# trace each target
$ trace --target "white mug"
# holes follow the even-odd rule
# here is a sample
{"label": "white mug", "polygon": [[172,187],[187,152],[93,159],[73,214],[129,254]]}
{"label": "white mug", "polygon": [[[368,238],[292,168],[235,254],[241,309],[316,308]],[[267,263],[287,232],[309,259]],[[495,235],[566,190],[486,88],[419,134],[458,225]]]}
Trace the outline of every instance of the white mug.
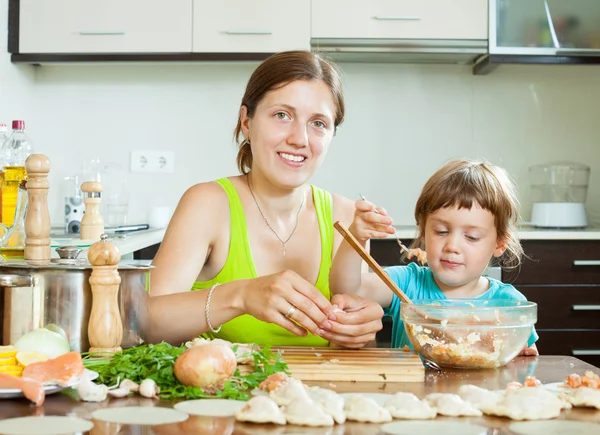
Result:
{"label": "white mug", "polygon": [[169,206],[155,206],[151,208],[148,214],[148,223],[151,228],[164,228],[168,225],[171,215],[171,211]]}

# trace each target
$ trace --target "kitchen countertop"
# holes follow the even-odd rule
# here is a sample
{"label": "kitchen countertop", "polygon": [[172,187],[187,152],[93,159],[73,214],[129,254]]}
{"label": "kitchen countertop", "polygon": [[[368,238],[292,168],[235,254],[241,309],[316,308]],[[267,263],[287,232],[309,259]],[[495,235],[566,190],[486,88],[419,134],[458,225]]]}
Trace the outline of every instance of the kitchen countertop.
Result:
{"label": "kitchen countertop", "polygon": [[[336,392],[393,393],[400,391],[412,392],[421,398],[430,393],[437,392],[456,393],[461,385],[472,384],[490,389],[504,389],[508,382],[515,380],[522,382],[526,376],[533,375],[545,383],[562,381],[566,376],[574,372],[581,374],[586,370],[594,370],[598,372],[597,368],[573,357],[563,356],[542,356],[537,358],[531,357],[518,357],[506,366],[497,370],[447,370],[440,372],[427,369],[424,383],[362,383],[336,382]],[[309,428],[294,426],[259,425],[247,423],[236,423],[232,417],[208,417],[190,416],[185,422],[149,427],[109,423],[93,420],[95,425],[89,434],[154,434],[158,435],[173,434],[204,434],[208,433],[221,434],[280,434],[284,433],[321,434],[327,433],[361,435],[378,435],[383,433],[380,429],[381,425],[350,422],[333,428],[333,432],[328,432],[328,428]],[[79,402],[70,395],[60,393],[48,396],[42,408],[37,409],[24,399],[3,399],[0,408],[0,419],[39,415],[65,415],[87,419],[91,419],[91,413],[99,408],[129,406],[147,406],[172,407],[175,402],[171,401],[146,399],[138,396],[95,403]],[[496,435],[513,434],[508,428],[513,421],[505,418],[489,417],[485,416],[465,418],[438,417],[437,420],[452,421],[482,426],[488,428],[488,433]],[[600,410],[578,408],[562,412],[559,419],[575,420],[600,423]],[[306,382],[306,384],[328,387],[329,382]]]}
{"label": "kitchen countertop", "polygon": [[[531,226],[520,226],[518,232],[520,240],[600,240],[600,227],[591,227],[575,229],[554,229],[538,228]],[[415,225],[397,225],[396,228],[399,239],[414,239],[418,233]],[[390,238],[395,238],[394,234],[387,237]],[[373,238],[372,242],[377,240]]]}

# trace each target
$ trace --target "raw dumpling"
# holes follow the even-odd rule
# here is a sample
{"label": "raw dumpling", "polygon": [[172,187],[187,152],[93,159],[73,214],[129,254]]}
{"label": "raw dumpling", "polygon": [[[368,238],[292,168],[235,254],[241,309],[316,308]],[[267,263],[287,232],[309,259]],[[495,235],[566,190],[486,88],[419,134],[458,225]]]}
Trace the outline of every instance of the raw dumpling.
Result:
{"label": "raw dumpling", "polygon": [[600,410],[600,390],[587,387],[579,387],[573,392],[568,394],[564,394],[563,397],[575,407],[594,407]]}
{"label": "raw dumpling", "polygon": [[558,417],[564,405],[562,400],[552,393],[541,387],[525,387],[506,392],[502,400],[492,407],[481,409],[485,414],[511,418],[514,420],[535,420],[550,419]]}
{"label": "raw dumpling", "polygon": [[386,401],[384,406],[390,413],[392,417],[402,419],[432,419],[436,417],[437,413],[436,409],[431,407],[428,402],[419,400],[417,396],[411,393],[399,392]]}
{"label": "raw dumpling", "polygon": [[333,417],[336,423],[342,424],[346,421],[346,417],[344,413],[344,401],[342,397],[332,390],[317,387],[313,387],[308,390],[309,397],[327,414]]}
{"label": "raw dumpling", "polygon": [[346,398],[344,409],[347,419],[361,422],[380,423],[392,421],[392,418],[389,411],[378,404],[371,398],[356,394]]}
{"label": "raw dumpling", "polygon": [[290,402],[283,410],[287,423],[296,425],[311,426],[333,426],[334,422],[333,418],[327,414],[307,396],[298,396]]}
{"label": "raw dumpling", "polygon": [[481,416],[482,412],[469,402],[465,401],[459,396],[455,394],[441,393],[433,393],[426,396],[425,399],[431,405],[436,408],[438,413],[442,415],[454,417],[465,416]]}
{"label": "raw dumpling", "polygon": [[274,400],[279,406],[285,406],[287,405],[298,396],[303,397],[308,397],[308,394],[306,388],[302,382],[291,377],[287,382],[283,384],[278,388],[274,390],[269,393],[270,398]]}
{"label": "raw dumpling", "polygon": [[286,419],[281,410],[274,401],[267,397],[263,396],[256,396],[251,399],[242,407],[235,410],[235,419],[239,421],[258,423],[273,423],[282,425],[286,425]]}
{"label": "raw dumpling", "polygon": [[473,404],[479,410],[494,408],[503,398],[503,394],[492,391],[473,385],[464,385],[460,387],[458,394],[464,400]]}

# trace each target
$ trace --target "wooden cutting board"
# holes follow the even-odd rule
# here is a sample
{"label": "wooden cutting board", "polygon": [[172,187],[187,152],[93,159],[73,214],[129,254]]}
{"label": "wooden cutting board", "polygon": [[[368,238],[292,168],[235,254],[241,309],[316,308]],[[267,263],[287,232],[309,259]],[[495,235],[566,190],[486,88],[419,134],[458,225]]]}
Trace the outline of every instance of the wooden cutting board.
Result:
{"label": "wooden cutting board", "polygon": [[293,377],[304,381],[383,382],[424,382],[424,367],[417,353],[413,351],[407,352],[401,349],[367,348],[357,350],[328,348],[288,347],[272,348],[275,352],[278,348],[282,353],[283,358],[286,362]]}

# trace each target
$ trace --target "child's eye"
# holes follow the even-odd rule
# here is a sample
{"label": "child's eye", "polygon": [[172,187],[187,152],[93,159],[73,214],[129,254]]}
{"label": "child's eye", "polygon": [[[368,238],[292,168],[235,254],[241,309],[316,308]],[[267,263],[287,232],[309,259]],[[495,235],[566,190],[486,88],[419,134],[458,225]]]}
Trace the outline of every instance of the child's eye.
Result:
{"label": "child's eye", "polygon": [[477,241],[480,239],[477,237],[467,235],[466,238],[471,241]]}
{"label": "child's eye", "polygon": [[448,231],[438,230],[434,232],[436,233],[434,234],[441,235],[447,235],[448,233]]}
{"label": "child's eye", "polygon": [[276,114],[275,112],[275,117],[281,120],[284,120],[288,118],[288,115],[284,112],[277,112]]}

